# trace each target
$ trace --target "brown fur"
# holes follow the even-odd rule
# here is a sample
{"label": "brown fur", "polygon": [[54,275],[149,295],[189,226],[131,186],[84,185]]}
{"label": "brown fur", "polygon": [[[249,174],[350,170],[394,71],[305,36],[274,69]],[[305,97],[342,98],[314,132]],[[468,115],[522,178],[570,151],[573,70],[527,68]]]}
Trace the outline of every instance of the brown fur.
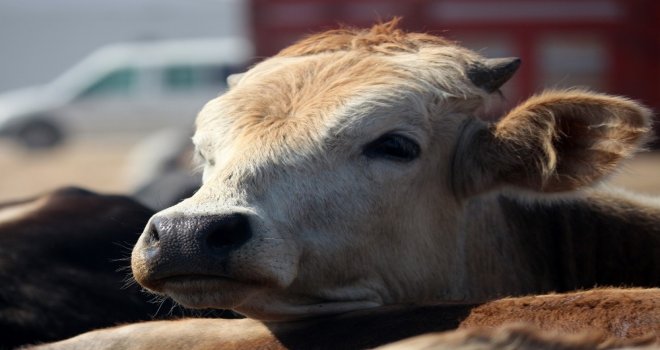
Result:
{"label": "brown fur", "polygon": [[[512,110],[497,123],[486,127],[477,121],[466,130],[470,137],[461,138],[473,144],[458,144],[457,159],[471,158],[467,162],[456,164],[458,174],[454,185],[461,194],[474,194],[505,185],[512,185],[545,192],[557,192],[574,190],[591,184],[612,173],[622,160],[633,155],[648,139],[651,128],[651,111],[636,103],[625,98],[600,94],[579,90],[548,91],[529,99]],[[496,168],[482,169],[481,163],[491,165]]]}
{"label": "brown fur", "polygon": [[521,177],[520,182],[531,182],[529,187],[551,192],[577,188],[592,183],[605,174],[610,174],[618,165],[620,160],[633,154],[645,141],[650,129],[649,120],[651,116],[650,111],[624,98],[600,95],[577,90],[558,93],[548,92],[529,99],[506,115],[502,121],[496,124],[493,135],[503,143],[511,142],[507,155],[519,149],[530,148],[535,151],[529,159],[524,158],[521,160],[539,168],[536,172],[540,175],[538,179],[526,179],[524,174],[504,174],[509,176]]}
{"label": "brown fur", "polygon": [[450,332],[422,335],[377,348],[385,350],[494,350],[591,350],[620,349],[624,348],[657,349],[660,344],[654,343],[649,339],[623,340],[609,338],[600,333],[579,333],[569,335],[542,331],[532,326],[521,324],[516,324],[487,328],[465,329]]}
{"label": "brown fur", "polygon": [[391,55],[403,52],[417,52],[420,47],[431,45],[437,46],[454,45],[450,41],[440,37],[421,33],[407,33],[398,28],[399,18],[395,18],[389,22],[378,24],[369,29],[362,29],[346,28],[328,31],[312,35],[282,50],[277,56],[302,56],[341,51],[362,50],[373,53],[387,54]]}
{"label": "brown fur", "polygon": [[461,324],[459,328],[466,329],[481,327],[495,328],[507,323],[522,322],[532,324],[543,330],[569,334],[584,332],[601,332],[622,339],[651,337],[660,342],[660,288],[651,289],[601,289],[563,294],[554,294],[502,299],[487,303],[473,309],[470,314]]}

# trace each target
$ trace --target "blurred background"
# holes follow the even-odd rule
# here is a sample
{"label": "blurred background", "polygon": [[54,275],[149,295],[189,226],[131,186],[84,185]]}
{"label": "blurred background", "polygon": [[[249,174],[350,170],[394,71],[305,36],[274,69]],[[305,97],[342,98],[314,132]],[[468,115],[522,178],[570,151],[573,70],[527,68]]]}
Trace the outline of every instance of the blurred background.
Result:
{"label": "blurred background", "polygon": [[[195,188],[198,179],[190,176],[188,147],[195,115],[205,102],[225,90],[225,77],[273,54],[303,36],[343,24],[366,27],[397,15],[403,17],[402,26],[407,30],[428,32],[454,39],[488,57],[517,56],[524,60],[519,72],[503,89],[505,109],[540,89],[579,86],[630,97],[660,111],[660,2],[655,0],[249,0],[114,0],[0,0],[0,170],[0,201],[33,195],[59,186],[74,184],[105,192],[140,193],[152,207],[166,206],[176,194],[167,194],[162,186]],[[641,192],[660,194],[660,154],[651,151],[629,162],[623,172],[610,181]]]}

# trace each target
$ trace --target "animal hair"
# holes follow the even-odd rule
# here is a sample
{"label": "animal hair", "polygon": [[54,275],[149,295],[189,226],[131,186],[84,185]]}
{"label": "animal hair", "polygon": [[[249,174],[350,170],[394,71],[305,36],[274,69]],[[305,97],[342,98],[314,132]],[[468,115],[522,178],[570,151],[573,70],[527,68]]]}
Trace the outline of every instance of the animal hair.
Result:
{"label": "animal hair", "polygon": [[346,27],[311,35],[279,52],[277,56],[303,56],[341,51],[360,50],[388,55],[392,55],[403,52],[416,53],[423,46],[443,46],[454,45],[453,42],[444,38],[424,33],[408,33],[399,28],[400,18],[396,17],[389,21],[377,24],[369,29],[359,29]]}

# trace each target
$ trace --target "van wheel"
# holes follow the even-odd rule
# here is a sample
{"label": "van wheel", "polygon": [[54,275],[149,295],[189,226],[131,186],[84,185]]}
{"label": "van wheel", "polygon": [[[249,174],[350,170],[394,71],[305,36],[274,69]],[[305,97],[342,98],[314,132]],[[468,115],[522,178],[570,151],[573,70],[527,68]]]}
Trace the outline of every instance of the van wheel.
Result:
{"label": "van wheel", "polygon": [[57,145],[61,143],[63,139],[63,134],[56,126],[49,122],[41,120],[36,120],[28,123],[21,127],[17,134],[19,142],[28,148],[32,149],[49,148]]}

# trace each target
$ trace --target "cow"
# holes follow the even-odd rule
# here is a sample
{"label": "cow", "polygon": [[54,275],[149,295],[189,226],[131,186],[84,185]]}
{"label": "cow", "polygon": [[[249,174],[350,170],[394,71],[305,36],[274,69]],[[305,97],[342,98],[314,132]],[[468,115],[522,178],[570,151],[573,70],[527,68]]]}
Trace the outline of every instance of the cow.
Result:
{"label": "cow", "polygon": [[552,294],[498,299],[473,308],[465,319],[461,321],[459,328],[463,329],[482,328],[494,328],[506,323],[521,322],[531,324],[543,330],[566,334],[581,332],[605,334],[610,337],[622,339],[638,339],[650,336],[660,343],[660,288],[634,289],[598,288],[592,290],[559,294]]}
{"label": "cow", "polygon": [[568,349],[597,348],[607,349],[617,346],[660,344],[660,289],[625,289],[608,288],[589,291],[501,299],[480,305],[460,303],[440,305],[401,305],[354,311],[343,314],[290,322],[262,322],[251,319],[232,320],[212,319],[188,319],[172,321],[154,321],[121,326],[87,333],[59,342],[35,347],[39,350],[114,349],[184,349],[188,350],[233,349],[355,349],[371,348],[424,333],[446,331],[459,328],[458,332],[427,335],[393,344],[393,348],[418,349],[435,347],[458,348],[478,342],[484,348],[503,348],[508,345],[524,343],[525,348],[560,348],[564,345]]}
{"label": "cow", "polygon": [[0,205],[0,349],[11,348],[24,344],[60,340],[83,332],[102,327],[169,316],[171,303],[153,303],[153,296],[143,293],[137,285],[127,285],[130,251],[142,228],[153,212],[130,198],[117,195],[102,195],[78,188],[70,187],[55,190],[33,198],[8,202]]}
{"label": "cow", "polygon": [[639,103],[625,98],[578,89],[541,92],[518,105],[493,124],[473,117],[491,101],[521,63],[517,58],[487,59],[448,40],[426,34],[403,32],[394,20],[366,30],[344,28],[310,36],[229,80],[230,90],[205,105],[198,116],[193,141],[203,168],[201,188],[191,197],[152,216],[132,252],[132,273],[141,286],[190,308],[228,308],[254,319],[265,321],[291,321],[400,304],[477,303],[501,297],[575,290],[599,285],[651,287],[660,285],[660,204],[657,200],[609,188],[601,183],[650,139],[652,113]]}
{"label": "cow", "polygon": [[656,350],[660,347],[660,343],[654,342],[650,339],[622,340],[608,338],[596,333],[582,333],[571,335],[543,331],[525,324],[500,326],[493,329],[474,329],[423,335],[404,340],[376,348],[382,350],[508,350],[576,350],[637,349]]}

